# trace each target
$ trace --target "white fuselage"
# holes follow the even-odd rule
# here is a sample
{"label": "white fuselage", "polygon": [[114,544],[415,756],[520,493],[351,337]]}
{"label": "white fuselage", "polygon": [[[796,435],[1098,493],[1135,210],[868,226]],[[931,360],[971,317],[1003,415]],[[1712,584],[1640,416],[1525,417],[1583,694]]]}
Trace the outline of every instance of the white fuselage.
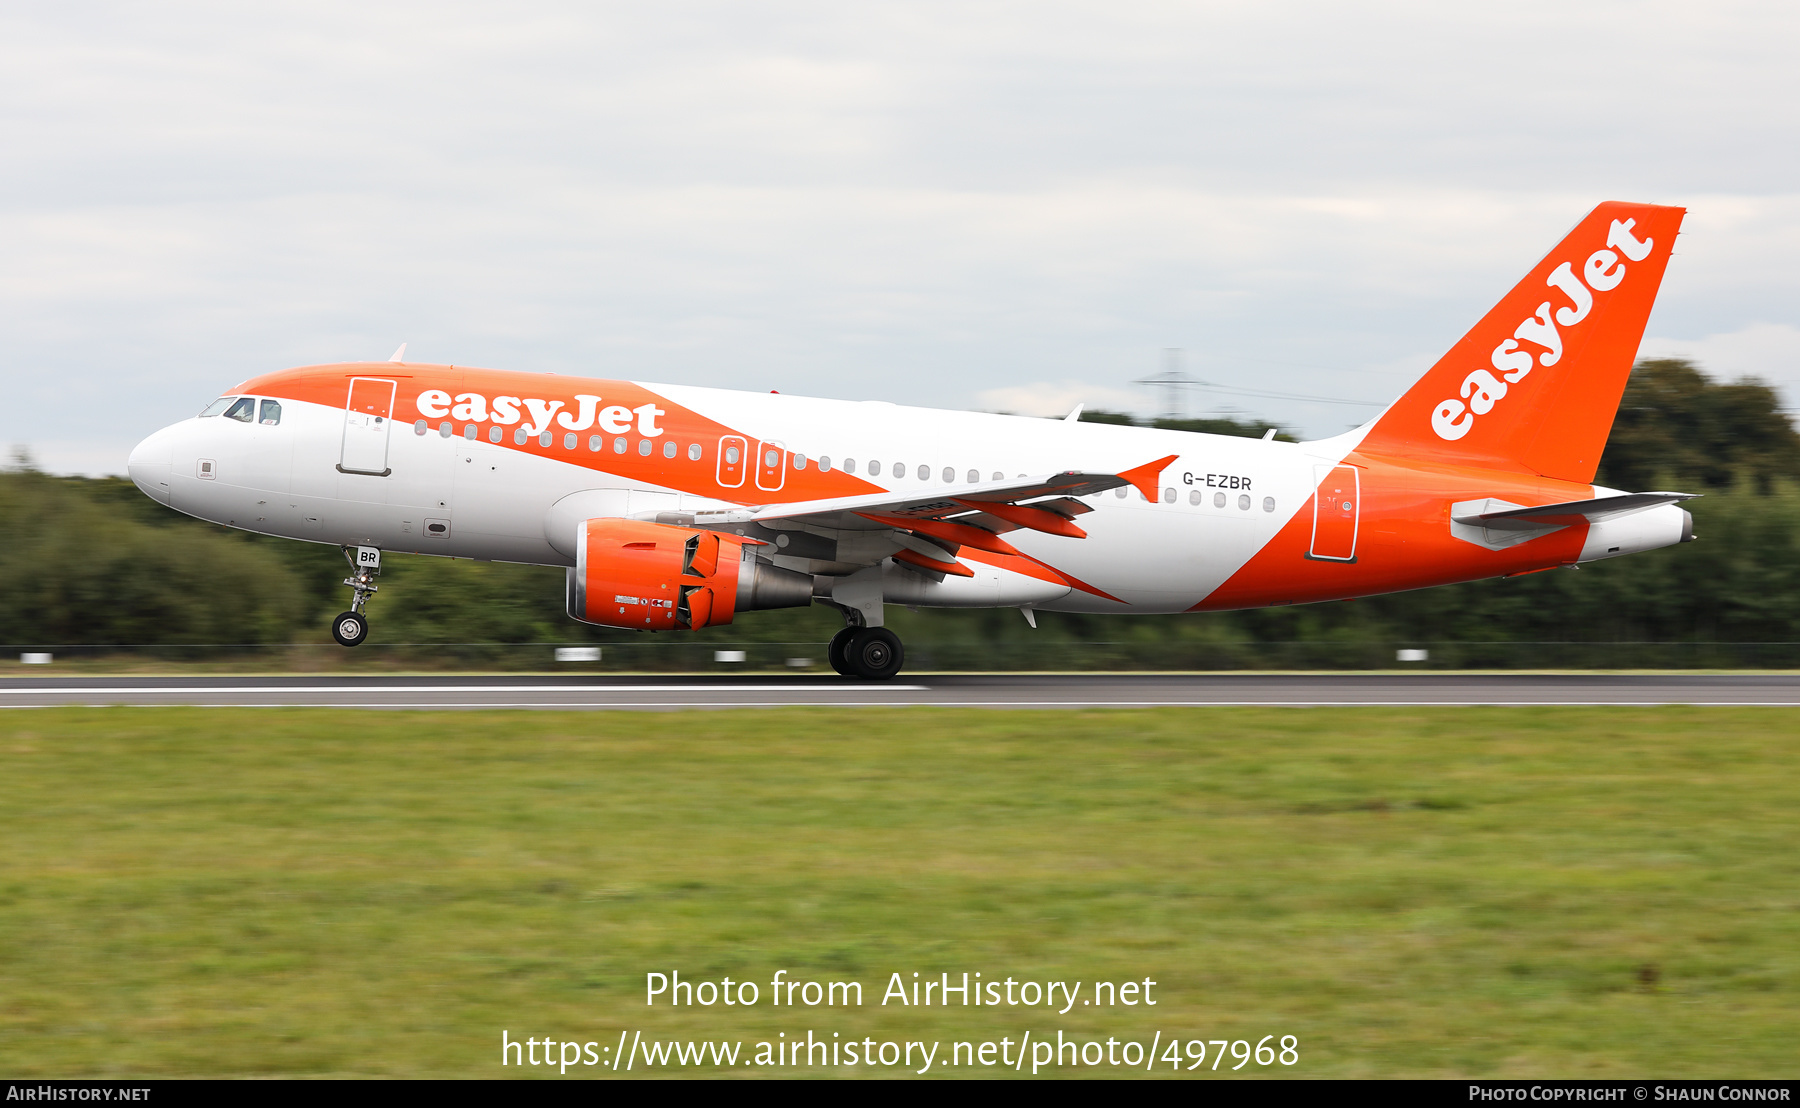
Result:
{"label": "white fuselage", "polygon": [[[657,393],[808,457],[855,473],[871,484],[905,493],[964,482],[972,472],[986,479],[1079,468],[1115,472],[1160,454],[1178,455],[1163,474],[1163,497],[1153,504],[1133,488],[1085,498],[1096,510],[1080,518],[1089,538],[1080,541],[1024,530],[1007,533],[1012,545],[1106,591],[1137,612],[1179,612],[1193,607],[1257,551],[1312,498],[1315,467],[1335,465],[1354,442],[1350,438],[1295,444],[1183,432],[679,386],[646,385]],[[198,416],[160,431],[134,451],[131,471],[148,492],[184,513],[246,530],[308,541],[464,558],[568,566],[574,557],[551,537],[555,505],[575,493],[600,493],[585,502],[638,518],[724,506],[728,502],[496,445],[394,419],[388,443],[389,476],[342,472],[338,466],[345,432],[344,408],[287,399],[275,427]],[[991,570],[975,582],[950,581],[940,597],[918,586],[894,602],[1002,605],[1025,602],[1051,610],[1120,611],[1119,603],[1061,585]],[[776,563],[810,571],[829,559],[795,559],[774,550]],[[739,502],[780,502],[782,489],[758,489]],[[200,476],[201,460],[214,462],[207,477]]]}

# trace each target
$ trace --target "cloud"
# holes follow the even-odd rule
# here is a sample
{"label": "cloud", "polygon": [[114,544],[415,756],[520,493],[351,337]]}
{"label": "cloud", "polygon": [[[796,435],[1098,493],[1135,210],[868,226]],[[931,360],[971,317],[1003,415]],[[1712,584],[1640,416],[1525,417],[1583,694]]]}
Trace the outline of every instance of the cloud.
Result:
{"label": "cloud", "polygon": [[[1096,3],[736,4],[683,0],[663,5],[230,3],[184,0],[154,9],[13,5],[0,10],[0,242],[0,442],[31,441],[52,426],[69,461],[112,456],[249,374],[306,362],[385,356],[402,340],[422,359],[957,407],[1026,407],[1038,395],[1123,407],[1167,347],[1182,347],[1196,377],[1260,391],[1384,402],[1399,394],[1598,200],[1682,202],[1692,209],[1650,333],[1709,337],[1800,325],[1800,197],[1772,188],[1799,175],[1800,72],[1789,56],[1800,14],[1792,3],[1516,2],[1503,11],[1410,2],[1140,5]],[[1340,431],[1357,409],[1238,396],[1237,407],[1315,435]]]}

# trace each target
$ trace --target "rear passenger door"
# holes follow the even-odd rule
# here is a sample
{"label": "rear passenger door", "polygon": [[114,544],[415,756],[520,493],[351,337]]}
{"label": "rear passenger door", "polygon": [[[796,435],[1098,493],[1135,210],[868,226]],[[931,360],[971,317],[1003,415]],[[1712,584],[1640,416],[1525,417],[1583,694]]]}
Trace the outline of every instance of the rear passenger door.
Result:
{"label": "rear passenger door", "polygon": [[1312,536],[1308,557],[1318,560],[1354,562],[1360,514],[1360,471],[1356,466],[1341,465],[1333,467],[1317,466],[1314,472],[1318,483],[1315,497]]}

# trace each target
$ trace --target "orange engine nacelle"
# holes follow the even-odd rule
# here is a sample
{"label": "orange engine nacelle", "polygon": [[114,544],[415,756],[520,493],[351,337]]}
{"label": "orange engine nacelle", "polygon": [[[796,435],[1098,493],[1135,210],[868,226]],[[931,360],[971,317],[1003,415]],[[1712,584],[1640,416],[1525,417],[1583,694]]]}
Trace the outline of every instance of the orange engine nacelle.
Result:
{"label": "orange engine nacelle", "polygon": [[567,611],[572,618],[597,625],[642,630],[684,630],[730,624],[738,611],[808,605],[812,598],[812,577],[759,560],[740,538],[704,530],[619,518],[594,518],[577,524],[577,564],[568,572]]}

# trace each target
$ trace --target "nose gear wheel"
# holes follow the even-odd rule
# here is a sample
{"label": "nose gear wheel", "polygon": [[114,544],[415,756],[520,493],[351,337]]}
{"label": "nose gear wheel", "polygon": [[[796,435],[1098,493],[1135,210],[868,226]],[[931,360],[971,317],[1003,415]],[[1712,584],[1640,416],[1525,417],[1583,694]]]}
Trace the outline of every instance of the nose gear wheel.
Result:
{"label": "nose gear wheel", "polygon": [[359,613],[352,611],[341,613],[334,618],[331,630],[334,638],[341,646],[352,647],[359,645],[368,635],[368,622],[364,616]]}

